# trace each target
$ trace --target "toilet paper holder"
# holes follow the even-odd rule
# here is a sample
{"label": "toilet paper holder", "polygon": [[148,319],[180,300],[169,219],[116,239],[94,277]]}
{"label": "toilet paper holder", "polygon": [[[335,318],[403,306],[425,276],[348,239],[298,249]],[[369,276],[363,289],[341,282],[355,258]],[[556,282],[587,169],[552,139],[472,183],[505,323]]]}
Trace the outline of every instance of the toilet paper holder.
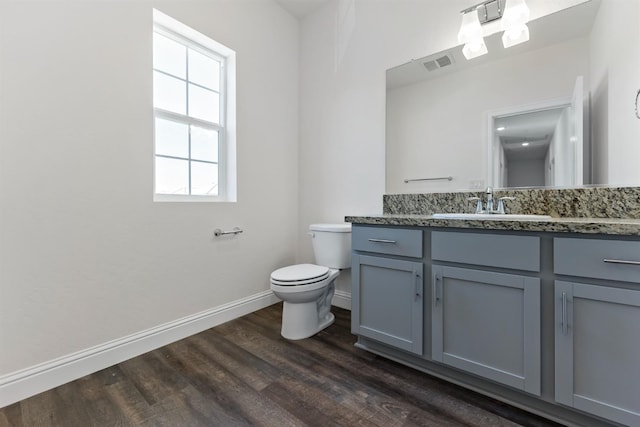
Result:
{"label": "toilet paper holder", "polygon": [[243,232],[243,230],[238,227],[234,227],[232,230],[228,231],[224,231],[219,228],[215,229],[214,232],[214,236],[219,237],[219,236],[228,235],[235,235],[239,234]]}

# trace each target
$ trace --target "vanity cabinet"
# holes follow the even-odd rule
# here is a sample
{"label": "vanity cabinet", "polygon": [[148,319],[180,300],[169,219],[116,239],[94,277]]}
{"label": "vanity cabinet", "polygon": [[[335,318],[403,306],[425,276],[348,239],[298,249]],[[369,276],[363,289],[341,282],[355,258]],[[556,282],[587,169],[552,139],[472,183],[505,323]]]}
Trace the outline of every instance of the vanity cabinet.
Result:
{"label": "vanity cabinet", "polygon": [[[541,387],[540,295],[540,278],[535,276],[540,269],[540,248],[539,237],[433,231],[431,238],[431,251],[433,262],[431,277],[432,359],[439,362],[535,395],[540,395]],[[520,270],[522,272],[506,273],[496,269]]]}
{"label": "vanity cabinet", "polygon": [[[393,215],[387,218],[367,217],[353,225],[352,330],[358,337],[358,347],[568,425],[602,427],[615,425],[640,426],[640,221],[560,220],[539,221],[493,220],[468,222]],[[417,277],[424,273],[424,283]]]}
{"label": "vanity cabinet", "polygon": [[423,243],[422,231],[418,229],[413,230],[371,227],[353,227],[352,234],[352,333],[357,334],[414,354],[423,355],[423,287],[424,265],[421,259],[423,255]]}
{"label": "vanity cabinet", "polygon": [[567,280],[556,280],[554,288],[555,326],[555,400],[559,403],[626,425],[640,425],[640,241],[563,238],[554,238],[554,273]]}

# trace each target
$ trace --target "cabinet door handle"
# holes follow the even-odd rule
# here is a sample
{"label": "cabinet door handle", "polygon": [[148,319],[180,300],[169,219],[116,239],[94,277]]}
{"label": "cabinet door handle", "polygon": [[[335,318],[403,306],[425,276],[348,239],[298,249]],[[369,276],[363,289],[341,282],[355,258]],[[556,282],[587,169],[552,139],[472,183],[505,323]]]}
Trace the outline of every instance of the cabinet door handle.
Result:
{"label": "cabinet door handle", "polygon": [[437,306],[439,300],[437,288],[438,284],[438,282],[440,279],[439,275],[437,275],[436,274],[435,279],[433,286],[433,296],[434,306]]}
{"label": "cabinet door handle", "polygon": [[561,317],[561,323],[562,331],[563,335],[567,335],[568,330],[567,319],[567,296],[566,292],[562,292],[562,296],[561,303],[562,301],[561,310],[562,308]]}
{"label": "cabinet door handle", "polygon": [[415,300],[416,300],[421,296],[420,287],[420,280],[421,276],[418,272],[414,272],[415,278]]}
{"label": "cabinet door handle", "polygon": [[609,259],[603,259],[603,262],[607,263],[618,264],[632,265],[636,265],[640,266],[640,261],[627,260]]}
{"label": "cabinet door handle", "polygon": [[373,238],[369,238],[368,241],[374,243],[383,243],[394,244],[398,243],[394,240],[380,239]]}

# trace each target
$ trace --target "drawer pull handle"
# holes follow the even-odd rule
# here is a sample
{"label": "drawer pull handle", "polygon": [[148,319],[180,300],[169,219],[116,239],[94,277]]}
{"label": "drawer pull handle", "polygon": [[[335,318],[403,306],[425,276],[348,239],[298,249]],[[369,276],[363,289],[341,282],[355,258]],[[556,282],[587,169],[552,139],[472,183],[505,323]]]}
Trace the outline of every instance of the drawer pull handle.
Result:
{"label": "drawer pull handle", "polygon": [[611,259],[603,259],[603,262],[607,263],[618,264],[632,265],[636,265],[640,266],[640,261],[625,260]]}
{"label": "drawer pull handle", "polygon": [[398,243],[394,240],[380,239],[373,238],[369,238],[368,241],[374,243],[385,243],[394,244]]}
{"label": "drawer pull handle", "polygon": [[433,298],[434,306],[437,306],[438,304],[439,299],[437,287],[440,279],[439,275],[435,275],[435,280],[433,286]]}
{"label": "drawer pull handle", "polygon": [[562,292],[562,304],[561,323],[562,331],[563,335],[567,335],[568,326],[567,323],[567,296],[566,292]]}
{"label": "drawer pull handle", "polygon": [[419,300],[417,299],[420,298],[421,294],[420,293],[420,279],[421,275],[417,272],[414,272],[415,276],[415,300]]}

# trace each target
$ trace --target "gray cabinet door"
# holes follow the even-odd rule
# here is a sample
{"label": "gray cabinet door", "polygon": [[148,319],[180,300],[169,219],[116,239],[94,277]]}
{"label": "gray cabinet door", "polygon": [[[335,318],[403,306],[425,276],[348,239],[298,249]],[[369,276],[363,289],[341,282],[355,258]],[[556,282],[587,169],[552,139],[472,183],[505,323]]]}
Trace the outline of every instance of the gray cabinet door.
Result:
{"label": "gray cabinet door", "polygon": [[352,263],[352,333],[370,338],[406,351],[421,355],[423,348],[422,338],[423,334],[423,263],[353,254]]}
{"label": "gray cabinet door", "polygon": [[532,277],[434,265],[432,271],[432,359],[440,362],[536,395],[540,395],[541,380],[540,301],[540,279]]}
{"label": "gray cabinet door", "polygon": [[555,281],[555,398],[557,402],[626,425],[640,426],[640,290],[632,290],[560,281]]}

